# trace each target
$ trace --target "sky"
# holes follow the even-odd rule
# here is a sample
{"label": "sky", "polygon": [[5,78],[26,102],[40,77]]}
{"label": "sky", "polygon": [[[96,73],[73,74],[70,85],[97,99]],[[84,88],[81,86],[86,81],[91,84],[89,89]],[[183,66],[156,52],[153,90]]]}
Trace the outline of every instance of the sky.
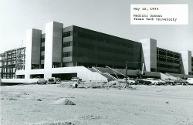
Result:
{"label": "sky", "polygon": [[[137,41],[144,38],[152,38],[157,39],[157,43],[159,48],[164,48],[175,51],[188,50],[193,51],[193,0],[0,0],[0,53],[10,49],[25,46],[25,34],[27,29],[35,28],[45,30],[45,24],[52,21],[57,21],[63,23],[64,27],[71,25],[76,25],[102,32],[120,37]],[[159,25],[131,25],[129,19],[130,21],[130,4],[140,4],[189,4],[189,25],[167,25],[163,26]]]}

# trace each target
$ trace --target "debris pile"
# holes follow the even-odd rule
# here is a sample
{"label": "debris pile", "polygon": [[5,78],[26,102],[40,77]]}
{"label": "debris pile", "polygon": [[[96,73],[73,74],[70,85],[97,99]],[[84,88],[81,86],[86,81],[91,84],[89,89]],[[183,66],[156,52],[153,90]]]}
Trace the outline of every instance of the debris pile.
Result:
{"label": "debris pile", "polygon": [[71,100],[64,98],[62,98],[57,100],[53,103],[56,104],[70,105],[77,105],[72,101]]}

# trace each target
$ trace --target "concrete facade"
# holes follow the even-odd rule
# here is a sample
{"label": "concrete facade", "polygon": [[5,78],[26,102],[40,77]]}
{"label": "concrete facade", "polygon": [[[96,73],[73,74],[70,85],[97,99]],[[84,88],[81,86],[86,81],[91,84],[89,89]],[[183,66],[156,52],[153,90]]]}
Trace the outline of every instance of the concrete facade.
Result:
{"label": "concrete facade", "polygon": [[18,48],[6,51],[5,52],[0,54],[0,78],[5,79],[9,79],[16,78],[15,73],[16,71],[25,69],[25,60],[26,60],[25,56],[25,52],[26,48],[24,47],[20,47],[22,48]]}
{"label": "concrete facade", "polygon": [[70,76],[67,75],[77,76],[86,81],[92,80],[95,81],[107,81],[107,77],[103,74],[98,73],[91,70],[90,69],[94,67],[105,67],[107,66],[116,69],[125,69],[126,63],[129,70],[139,71],[143,69],[147,72],[160,72],[164,73],[189,74],[193,74],[193,60],[192,53],[188,51],[180,53],[172,51],[157,47],[157,40],[151,38],[143,39],[138,42],[126,39],[91,30],[83,28],[76,26],[70,26],[63,28],[63,24],[58,22],[51,22],[46,24],[45,32],[43,35],[41,30],[37,29],[33,29],[27,30],[26,34],[26,38],[25,69],[17,70],[16,74],[18,78],[26,78],[24,79],[40,78],[61,77],[64,79]]}
{"label": "concrete facade", "polygon": [[[56,67],[60,67],[62,62],[62,34],[63,24],[61,23],[55,22],[51,22],[46,24],[45,35],[46,33],[45,38],[45,53],[44,68],[48,70],[48,71],[55,67],[56,65]],[[51,77],[51,72],[46,72],[44,77],[47,78]]]}
{"label": "concrete facade", "polygon": [[[83,66],[77,66],[75,67],[63,67],[59,68],[43,69],[38,69],[27,71],[27,74],[30,75],[35,75],[44,74],[44,78],[46,79],[52,77],[52,74],[69,74],[69,73],[73,74],[74,73],[78,75],[76,76],[80,78],[84,81],[88,81],[87,82],[91,81],[100,82],[107,82],[107,78],[100,74],[99,73],[90,71],[90,70]],[[21,76],[26,74],[26,70],[18,70],[16,73],[16,75],[20,75]],[[49,73],[49,76],[46,75]],[[25,78],[28,79],[30,78]]]}
{"label": "concrete facade", "polygon": [[182,58],[184,73],[187,74],[192,75],[193,74],[192,67],[192,52],[190,51],[183,51],[181,52],[182,56]]}
{"label": "concrete facade", "polygon": [[143,58],[143,52],[141,43],[134,41],[126,39],[121,38],[103,33],[83,28],[77,26],[73,26],[73,30],[72,33],[73,38],[72,45],[73,43],[72,50],[72,61],[74,65],[80,66],[82,65],[88,67],[93,67],[91,66],[99,67],[103,67],[108,66],[114,68],[122,68],[124,69],[127,63],[127,65],[128,69],[137,70],[141,70],[144,61]]}
{"label": "concrete facade", "polygon": [[142,43],[142,44],[144,56],[145,63],[145,67],[146,71],[151,72],[156,72],[157,70],[157,40],[150,38],[146,38],[148,39],[143,39],[139,41]]}
{"label": "concrete facade", "polygon": [[[26,61],[25,65],[26,69],[25,68],[26,72],[28,72],[32,69],[38,69],[40,66],[40,58],[41,54],[40,53],[40,49],[41,37],[42,31],[37,29],[30,29],[26,31]],[[25,74],[25,77],[29,79],[30,78],[29,74]]]}
{"label": "concrete facade", "polygon": [[[136,42],[129,40],[90,30],[75,26],[71,26],[64,28],[62,23],[56,22],[51,22],[46,24],[45,34],[41,34],[41,30],[34,29],[28,30],[26,35],[27,49],[27,58],[26,67],[27,67],[25,71],[18,71],[16,74],[19,76],[25,75],[25,78],[28,79],[38,77],[46,79],[55,76],[59,76],[64,75],[69,73],[76,74],[84,80],[100,80],[106,81],[107,78],[99,73],[90,71],[89,69],[85,70],[83,66],[87,67],[98,66],[106,67],[104,66],[119,67],[124,68],[126,63],[128,63],[128,68],[133,69],[140,70],[142,66],[144,57],[143,56],[141,43]],[[32,65],[38,65],[39,67],[33,68]]]}
{"label": "concrete facade", "polygon": [[192,69],[192,55],[191,51],[188,51],[176,52],[162,48],[157,47],[157,40],[150,38],[146,38],[148,39],[143,39],[139,41],[142,43],[144,56],[146,71],[151,72],[155,72],[170,73],[183,74],[188,75],[192,75],[193,70]]}

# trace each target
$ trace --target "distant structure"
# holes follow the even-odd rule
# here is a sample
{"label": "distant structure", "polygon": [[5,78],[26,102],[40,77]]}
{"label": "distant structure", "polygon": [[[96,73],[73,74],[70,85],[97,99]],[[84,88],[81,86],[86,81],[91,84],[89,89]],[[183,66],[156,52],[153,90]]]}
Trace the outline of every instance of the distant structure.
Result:
{"label": "distant structure", "polygon": [[193,75],[193,59],[191,51],[186,51],[176,52],[169,50],[157,47],[157,40],[149,38],[150,39],[143,39],[139,41],[142,43],[145,60],[146,70],[150,72],[154,72],[171,73],[182,74],[189,75]]}
{"label": "distant structure", "polygon": [[[45,33],[44,35],[41,30],[37,29],[31,29],[27,30],[26,35],[26,48],[19,48],[24,51],[22,54],[19,54],[18,59],[12,53],[18,53],[17,50],[19,49],[14,50],[7,51],[1,55],[1,61],[0,65],[1,71],[1,78],[21,78],[25,79],[40,78],[44,78],[57,77],[63,80],[71,79],[73,77],[78,77],[85,81],[107,81],[114,78],[120,73],[121,75],[125,73],[125,67],[127,63],[128,76],[137,77],[142,69],[145,69],[144,76],[151,77],[151,75],[145,76],[148,74],[155,73],[155,74],[160,72],[164,73],[168,73],[188,75],[193,75],[193,60],[192,53],[189,51],[180,53],[172,51],[157,47],[157,41],[154,39],[144,39],[137,42],[130,40],[121,38],[103,33],[83,28],[76,26],[70,26],[63,28],[63,24],[58,22],[51,22],[46,24]],[[9,73],[5,67],[10,67],[5,63],[8,59],[7,55],[10,51],[13,56],[9,57],[13,60],[17,60],[13,66],[13,70],[12,75],[8,75]]]}
{"label": "distant structure", "polygon": [[23,48],[19,48],[6,51],[5,52],[0,54],[0,74],[1,78],[5,79],[16,78],[15,76],[15,72],[18,70],[24,70],[25,68],[25,47],[21,47]]}

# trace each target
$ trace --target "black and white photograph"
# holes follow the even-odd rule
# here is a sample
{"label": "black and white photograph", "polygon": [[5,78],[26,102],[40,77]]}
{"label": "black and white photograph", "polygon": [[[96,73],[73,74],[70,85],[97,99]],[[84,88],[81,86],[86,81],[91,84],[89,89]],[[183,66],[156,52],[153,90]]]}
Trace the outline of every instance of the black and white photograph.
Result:
{"label": "black and white photograph", "polygon": [[0,0],[0,111],[0,125],[193,125],[193,0],[85,0]]}

